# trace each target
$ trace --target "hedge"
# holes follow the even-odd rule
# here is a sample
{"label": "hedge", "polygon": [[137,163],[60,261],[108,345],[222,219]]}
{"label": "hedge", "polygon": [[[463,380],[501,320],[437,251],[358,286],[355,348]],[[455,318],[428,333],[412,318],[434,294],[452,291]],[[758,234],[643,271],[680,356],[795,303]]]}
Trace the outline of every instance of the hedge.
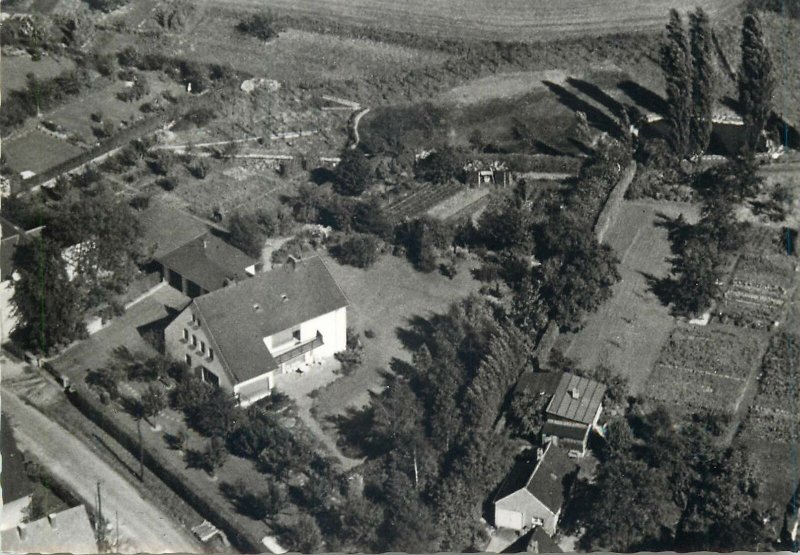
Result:
{"label": "hedge", "polygon": [[636,174],[636,163],[632,161],[630,165],[624,170],[619,180],[612,190],[608,197],[602,210],[598,216],[594,228],[595,235],[599,243],[602,243],[604,237],[607,231],[616,220],[618,216],[627,191]]}
{"label": "hedge", "polygon": [[[258,553],[264,551],[264,547],[260,542],[260,538],[254,538],[239,529],[231,517],[195,491],[198,486],[185,480],[181,474],[172,469],[171,465],[149,450],[144,450],[144,464],[169,487],[188,503],[203,517],[225,533],[232,544],[242,553]],[[139,446],[138,439],[121,427],[112,417],[108,416],[98,401],[94,400],[87,390],[76,384],[67,393],[68,399],[79,411],[110,435],[134,456],[139,457]]]}

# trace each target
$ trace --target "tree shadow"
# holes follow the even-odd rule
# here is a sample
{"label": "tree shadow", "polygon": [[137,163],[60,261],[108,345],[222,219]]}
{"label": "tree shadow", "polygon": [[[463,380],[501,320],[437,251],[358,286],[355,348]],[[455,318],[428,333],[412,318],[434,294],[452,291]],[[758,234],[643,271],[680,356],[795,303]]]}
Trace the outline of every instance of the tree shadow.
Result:
{"label": "tree shadow", "polygon": [[[374,408],[369,405],[358,409],[351,407],[347,408],[345,414],[329,415],[325,420],[336,428],[338,440],[337,445],[347,457],[360,458],[364,457],[375,458],[383,453],[375,447],[369,439],[374,419]],[[374,398],[375,394],[370,391],[370,397]]]}
{"label": "tree shadow", "polygon": [[671,217],[661,212],[656,212],[655,217],[654,226],[665,229],[667,233],[670,244],[671,251],[673,255],[679,254],[679,250],[678,245],[685,240],[687,232],[692,226],[680,216],[675,217]]}
{"label": "tree shadow", "polygon": [[662,116],[665,116],[667,112],[667,103],[663,97],[649,89],[633,81],[627,80],[619,83],[618,88],[622,91],[637,104],[648,111],[653,112]]}
{"label": "tree shadow", "polygon": [[395,330],[396,335],[406,349],[412,352],[416,352],[422,345],[426,344],[428,338],[433,332],[433,327],[430,321],[420,316],[416,315],[411,317],[407,321],[408,323],[406,327],[396,327]]}
{"label": "tree shadow", "polygon": [[616,138],[620,138],[622,134],[618,124],[615,120],[593,105],[583,100],[573,93],[565,88],[559,85],[549,81],[542,81],[558,98],[560,102],[575,112],[580,111],[585,113],[588,123],[601,131],[603,131]]}
{"label": "tree shadow", "polygon": [[594,154],[594,150],[583,142],[573,138],[568,138],[569,141],[578,151],[587,156],[591,156]]}
{"label": "tree shadow", "polygon": [[532,146],[536,149],[536,151],[542,154],[554,156],[568,156],[569,154],[538,139],[534,139],[532,142]]}
{"label": "tree shadow", "polygon": [[332,183],[335,179],[335,173],[331,169],[324,167],[318,167],[313,169],[310,173],[310,177],[311,181],[318,185],[321,185],[327,183]]}
{"label": "tree shadow", "polygon": [[676,280],[670,277],[660,278],[646,272],[639,272],[645,279],[649,290],[653,292],[662,304],[664,306],[669,306],[673,300],[675,295],[677,285]]}
{"label": "tree shadow", "polygon": [[605,106],[617,117],[621,117],[627,110],[626,106],[606,93],[602,88],[594,84],[584,80],[571,77],[566,80],[570,85],[595,101]]}

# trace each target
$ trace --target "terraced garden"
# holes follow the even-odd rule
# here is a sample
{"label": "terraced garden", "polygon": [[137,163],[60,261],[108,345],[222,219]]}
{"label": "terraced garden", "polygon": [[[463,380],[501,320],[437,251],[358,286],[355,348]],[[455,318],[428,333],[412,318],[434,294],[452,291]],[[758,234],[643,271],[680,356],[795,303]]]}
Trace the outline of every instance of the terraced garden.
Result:
{"label": "terraced garden", "polygon": [[387,216],[394,222],[399,222],[406,218],[413,218],[423,214],[433,207],[451,197],[463,189],[463,185],[457,183],[441,184],[437,184],[430,183],[424,185],[409,195],[399,200],[392,202],[385,207]]}

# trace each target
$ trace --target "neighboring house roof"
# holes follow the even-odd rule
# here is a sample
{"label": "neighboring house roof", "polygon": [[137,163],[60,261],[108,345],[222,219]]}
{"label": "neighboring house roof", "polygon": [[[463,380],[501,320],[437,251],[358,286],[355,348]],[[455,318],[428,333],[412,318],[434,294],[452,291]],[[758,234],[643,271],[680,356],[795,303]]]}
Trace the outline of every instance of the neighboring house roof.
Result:
{"label": "neighboring house roof", "polygon": [[348,301],[319,256],[295,264],[258,274],[253,277],[194,299],[193,305],[216,347],[222,363],[239,383],[259,376],[278,366],[262,340],[267,337],[346,306]]}
{"label": "neighboring house roof", "polygon": [[26,495],[13,501],[3,503],[0,513],[0,532],[14,528],[22,522],[25,516],[25,510],[29,505],[32,499],[32,495]]}
{"label": "neighboring house roof", "polygon": [[26,231],[1,216],[0,217],[0,282],[10,278],[14,270],[13,260],[15,251],[20,241],[28,237],[36,237],[43,228],[42,226]]}
{"label": "neighboring house roof", "polygon": [[530,535],[525,551],[536,553],[563,553],[563,551],[553,539],[553,538],[546,533],[542,527],[536,527]]}
{"label": "neighboring house roof", "polygon": [[547,421],[542,428],[542,433],[549,436],[556,436],[567,439],[572,439],[582,442],[586,437],[589,430],[589,426],[571,426],[551,421]]}
{"label": "neighboring house roof", "polygon": [[212,234],[208,233],[192,240],[163,256],[155,258],[164,266],[181,274],[207,291],[214,291],[223,287],[232,281],[244,279],[248,277],[246,269],[259,262]]}
{"label": "neighboring house roof", "polygon": [[528,491],[554,513],[560,509],[564,501],[565,478],[576,470],[577,466],[562,449],[549,444],[532,475],[526,487]]}
{"label": "neighboring house roof", "polygon": [[167,254],[201,235],[208,233],[209,227],[201,221],[183,211],[161,203],[153,201],[149,207],[135,214],[141,225],[144,249],[154,248],[153,258],[158,258]]}
{"label": "neighboring house roof", "polygon": [[555,393],[560,380],[563,374],[562,372],[554,372],[540,371],[538,372],[525,372],[519,379],[516,386],[516,392],[534,392],[543,395],[551,396]]}
{"label": "neighboring house roof", "polygon": [[561,378],[551,401],[546,410],[546,414],[591,425],[604,396],[606,388],[603,384],[587,378],[568,373],[564,373]]}
{"label": "neighboring house roof", "polygon": [[0,536],[3,552],[29,553],[33,552],[50,553],[96,553],[98,549],[93,528],[86,510],[83,504],[61,512],[52,514],[47,517],[3,531]]}

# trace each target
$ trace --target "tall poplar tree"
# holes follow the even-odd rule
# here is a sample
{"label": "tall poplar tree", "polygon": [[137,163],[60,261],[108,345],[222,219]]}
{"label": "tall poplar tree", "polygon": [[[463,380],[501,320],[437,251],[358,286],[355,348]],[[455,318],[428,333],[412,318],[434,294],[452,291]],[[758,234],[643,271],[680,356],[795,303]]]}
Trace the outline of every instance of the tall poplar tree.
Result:
{"label": "tall poplar tree", "polygon": [[674,154],[680,159],[684,158],[689,152],[690,139],[690,124],[692,113],[692,99],[691,68],[689,46],[686,31],[681,17],[677,10],[670,10],[670,20],[666,28],[666,38],[661,48],[661,65],[666,81],[667,105],[667,119],[669,126],[669,142]]}
{"label": "tall poplar tree", "polygon": [[741,47],[742,59],[738,77],[739,91],[739,104],[745,127],[745,155],[752,155],[757,148],[760,136],[767,122],[771,109],[771,100],[775,85],[771,56],[765,43],[761,23],[756,13],[750,13],[745,16],[742,29]]}
{"label": "tall poplar tree", "polygon": [[715,87],[715,75],[713,61],[713,46],[709,18],[701,7],[689,16],[690,24],[689,30],[692,67],[691,71],[692,79],[692,113],[690,125],[691,138],[690,153],[696,155],[703,154],[709,146],[713,126],[712,121]]}

